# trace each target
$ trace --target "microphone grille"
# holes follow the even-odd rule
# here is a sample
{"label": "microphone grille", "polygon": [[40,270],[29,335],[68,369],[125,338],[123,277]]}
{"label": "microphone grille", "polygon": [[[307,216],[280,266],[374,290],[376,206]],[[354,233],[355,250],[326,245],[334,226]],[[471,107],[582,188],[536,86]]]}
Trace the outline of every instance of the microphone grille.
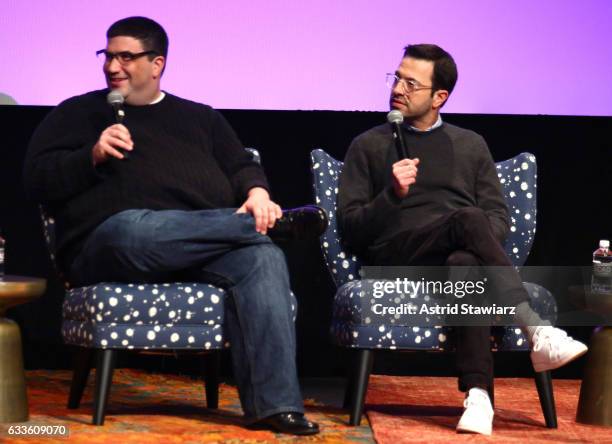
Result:
{"label": "microphone grille", "polygon": [[399,110],[391,110],[387,115],[387,121],[392,124],[395,123],[401,124],[403,122],[404,118],[402,114]]}
{"label": "microphone grille", "polygon": [[117,90],[113,90],[108,93],[107,98],[107,103],[110,105],[119,105],[123,104],[124,100],[124,98],[121,93]]}

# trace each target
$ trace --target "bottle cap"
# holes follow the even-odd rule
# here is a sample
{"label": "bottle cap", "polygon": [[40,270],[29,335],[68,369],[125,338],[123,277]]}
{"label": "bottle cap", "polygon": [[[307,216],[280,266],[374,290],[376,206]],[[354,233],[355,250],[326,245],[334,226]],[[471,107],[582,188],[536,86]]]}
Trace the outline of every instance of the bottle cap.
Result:
{"label": "bottle cap", "polygon": [[599,247],[602,248],[609,248],[610,244],[610,241],[608,240],[600,240],[599,243]]}

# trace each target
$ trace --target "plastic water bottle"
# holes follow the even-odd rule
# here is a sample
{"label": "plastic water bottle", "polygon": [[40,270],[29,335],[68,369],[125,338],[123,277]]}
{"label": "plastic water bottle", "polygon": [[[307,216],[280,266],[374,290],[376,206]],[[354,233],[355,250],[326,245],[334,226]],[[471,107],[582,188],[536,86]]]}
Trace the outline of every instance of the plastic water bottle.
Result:
{"label": "plastic water bottle", "polygon": [[0,278],[1,280],[4,275],[4,268],[5,248],[5,239],[0,235]]}
{"label": "plastic water bottle", "polygon": [[610,250],[610,244],[609,240],[599,240],[599,247],[593,254],[592,286],[592,291],[597,292],[612,292],[612,253]]}

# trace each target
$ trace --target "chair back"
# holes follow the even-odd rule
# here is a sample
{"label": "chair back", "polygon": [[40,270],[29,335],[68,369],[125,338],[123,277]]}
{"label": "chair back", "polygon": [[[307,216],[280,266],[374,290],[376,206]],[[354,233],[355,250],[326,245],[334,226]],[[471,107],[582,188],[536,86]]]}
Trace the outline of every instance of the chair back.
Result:
{"label": "chair back", "polygon": [[45,206],[41,204],[39,206],[39,210],[42,223],[43,233],[46,244],[51,260],[55,266],[57,265],[55,255],[56,250],[55,227],[55,221]]}
{"label": "chair back", "polygon": [[510,159],[495,164],[509,211],[510,221],[510,232],[504,248],[514,265],[519,266],[524,265],[532,246],[536,229],[536,221],[537,203],[536,199],[537,179],[537,168],[536,159],[533,154],[525,152]]}
{"label": "chair back", "polygon": [[326,264],[337,287],[341,286],[350,281],[360,278],[359,271],[361,264],[357,256],[351,253],[342,242],[341,234],[339,230],[337,218],[337,198],[339,177],[344,163],[335,159],[321,149],[316,149],[311,152],[311,169],[314,187],[316,204],[323,208],[327,215],[329,223],[321,238],[321,247]]}
{"label": "chair back", "polygon": [[[496,168],[510,214],[511,229],[505,247],[506,252],[515,266],[524,265],[532,246],[536,222],[536,192],[537,168],[535,156],[529,153],[521,153],[513,158],[497,163]],[[316,149],[311,152],[311,167],[316,203],[326,211],[329,224],[321,239],[321,246],[326,264],[337,287],[341,286],[348,282],[359,278],[360,261],[342,242],[342,237],[338,227],[337,214],[337,200],[339,177],[344,163],[335,159],[321,149]]]}
{"label": "chair back", "polygon": [[65,275],[60,268],[56,256],[56,246],[55,225],[55,221],[53,217],[46,206],[40,203],[39,207],[39,211],[42,223],[43,235],[52,265],[64,287],[67,289],[70,287]]}

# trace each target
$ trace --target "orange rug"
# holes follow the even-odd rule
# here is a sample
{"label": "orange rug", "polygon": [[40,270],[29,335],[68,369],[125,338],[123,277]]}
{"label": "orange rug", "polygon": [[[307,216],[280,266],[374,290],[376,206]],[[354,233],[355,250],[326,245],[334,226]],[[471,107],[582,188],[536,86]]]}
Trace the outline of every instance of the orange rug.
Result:
{"label": "orange rug", "polygon": [[[201,381],[173,375],[154,374],[120,368],[115,372],[104,426],[91,426],[92,408],[93,370],[80,409],[70,411],[66,406],[70,383],[71,371],[26,371],[30,409],[30,424],[64,425],[69,428],[70,438],[19,438],[7,437],[6,431],[0,434],[0,443],[85,443],[89,444],[100,443],[122,444],[228,442],[240,443],[259,442],[282,442],[293,441],[296,437],[264,431],[253,431],[245,429],[236,389],[223,383],[220,387],[219,410],[206,410],[205,405],[204,385]],[[360,427],[347,427],[348,416],[340,409],[319,404],[311,400],[306,400],[307,416],[321,426],[321,433],[302,440],[334,443],[355,442],[373,442],[371,431],[367,424]]]}
{"label": "orange rug", "polygon": [[495,414],[493,435],[489,437],[467,434],[457,434],[454,429],[462,411],[463,394],[457,391],[456,378],[424,377],[404,377],[372,375],[366,401],[367,416],[373,429],[375,440],[380,444],[417,443],[480,442],[513,443],[578,443],[583,442],[612,443],[612,428],[585,425],[574,422],[579,394],[580,380],[553,380],[559,429],[546,429],[534,381],[529,379],[495,379]]}
{"label": "orange rug", "polygon": [[[321,425],[321,434],[300,439],[315,442],[373,442],[374,437],[379,444],[468,442],[529,443],[576,443],[583,442],[612,443],[612,428],[598,427],[579,424],[574,421],[579,391],[579,381],[554,379],[554,386],[559,426],[557,430],[545,428],[534,383],[531,379],[496,379],[496,412],[493,437],[455,434],[454,428],[462,411],[463,395],[456,390],[456,380],[452,378],[426,377],[403,377],[372,375],[367,398],[366,411],[374,436],[365,417],[361,427],[347,427],[348,415],[339,408],[323,405],[312,400],[306,400],[307,416]],[[115,371],[105,426],[91,426],[93,373],[79,410],[69,410],[65,407],[72,373],[65,371],[28,371],[27,375],[31,422],[22,424],[66,425],[70,431],[70,438],[12,438],[1,432],[0,443],[15,443],[127,443],[274,442],[294,441],[295,437],[264,431],[251,431],[244,428],[236,388],[222,384],[220,388],[219,410],[213,411],[206,410],[203,383],[191,378],[123,369]]]}

